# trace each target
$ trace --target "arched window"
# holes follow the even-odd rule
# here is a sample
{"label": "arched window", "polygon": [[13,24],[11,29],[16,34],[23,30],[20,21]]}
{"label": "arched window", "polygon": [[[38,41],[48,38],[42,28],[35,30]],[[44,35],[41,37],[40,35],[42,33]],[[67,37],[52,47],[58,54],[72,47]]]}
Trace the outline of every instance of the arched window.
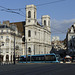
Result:
{"label": "arched window", "polygon": [[50,25],[50,21],[48,21],[48,25]]}
{"label": "arched window", "polygon": [[44,20],[44,25],[46,25],[46,20]]}
{"label": "arched window", "polygon": [[6,61],[9,61],[9,55],[6,55]]}
{"label": "arched window", "polygon": [[31,31],[29,29],[28,33],[28,37],[31,37]]}
{"label": "arched window", "polygon": [[35,11],[34,13],[34,19],[35,17]]}
{"label": "arched window", "polygon": [[31,48],[29,46],[28,51],[30,54],[31,52]]}
{"label": "arched window", "polygon": [[28,11],[28,18],[31,18],[31,11]]}
{"label": "arched window", "polygon": [[36,32],[35,30],[35,34],[36,36]]}

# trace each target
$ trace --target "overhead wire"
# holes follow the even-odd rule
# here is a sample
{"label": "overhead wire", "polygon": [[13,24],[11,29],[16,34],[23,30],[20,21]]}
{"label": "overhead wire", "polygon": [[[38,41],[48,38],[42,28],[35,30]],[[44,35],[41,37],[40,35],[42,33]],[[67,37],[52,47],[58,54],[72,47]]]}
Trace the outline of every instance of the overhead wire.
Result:
{"label": "overhead wire", "polygon": [[55,29],[53,30],[57,31],[61,33],[66,33],[62,31],[54,28],[52,26],[51,29]]}
{"label": "overhead wire", "polygon": [[1,11],[10,12],[11,13],[15,13],[19,15],[24,17],[25,16],[19,13],[20,12],[10,11],[2,9]]}
{"label": "overhead wire", "polygon": [[[25,16],[23,12],[20,10],[25,9],[25,8],[12,9],[1,6],[0,7],[0,8],[7,9],[4,11],[9,12],[10,10],[12,14],[13,13],[14,13],[18,14],[22,16],[23,15]],[[39,4],[35,6],[40,6],[50,4],[59,2],[64,1],[66,0],[58,0],[56,1],[51,2],[40,4]],[[15,11],[11,11],[12,10],[16,10],[22,12],[20,13],[19,13]],[[6,11],[7,10],[9,11]],[[22,13],[22,14],[21,14],[21,13]]]}
{"label": "overhead wire", "polygon": [[[3,11],[13,13],[17,14],[21,16],[25,17],[25,15],[22,11],[22,9],[26,9],[24,8],[12,9],[7,8],[2,6],[0,6],[0,8],[4,8],[0,10],[1,11]],[[37,6],[41,6],[51,4],[59,2],[65,1],[67,0],[59,0],[51,2],[41,4],[35,5]],[[51,28],[58,31],[62,33],[66,33],[59,30],[52,27]],[[20,13],[16,11],[18,11],[22,12]],[[14,10],[15,10],[15,11],[14,12]]]}
{"label": "overhead wire", "polygon": [[57,3],[62,1],[66,1],[64,0],[58,0],[56,1],[50,2],[41,4],[35,5],[37,6],[41,6],[50,4]]}
{"label": "overhead wire", "polygon": [[[37,6],[41,6],[51,4],[60,2],[65,1],[67,0],[56,0],[58,1],[54,1],[46,3],[35,5],[35,6],[39,7]],[[6,8],[2,6],[0,6],[2,8],[4,8],[10,10],[19,10],[24,9],[26,8],[22,8],[12,9]]]}

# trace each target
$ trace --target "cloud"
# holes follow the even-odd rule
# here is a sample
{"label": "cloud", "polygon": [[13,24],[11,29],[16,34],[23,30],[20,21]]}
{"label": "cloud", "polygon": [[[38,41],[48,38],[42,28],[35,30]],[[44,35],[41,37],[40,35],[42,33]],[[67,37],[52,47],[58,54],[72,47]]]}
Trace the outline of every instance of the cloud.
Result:
{"label": "cloud", "polygon": [[65,20],[58,20],[54,19],[52,20],[51,21],[51,35],[54,36],[59,36],[61,40],[62,39],[65,39],[66,37],[66,33],[67,35],[68,28],[70,28],[72,24],[73,25],[75,23],[75,19]]}
{"label": "cloud", "polygon": [[[62,31],[60,32],[66,31],[69,29],[67,28],[71,28],[69,27],[75,23],[75,19],[65,20],[60,20],[52,19],[51,22],[51,26],[50,24],[51,28],[51,31],[56,31],[57,32]],[[41,25],[41,19],[37,19],[37,20]]]}
{"label": "cloud", "polygon": [[[66,38],[66,34],[68,30],[69,27],[70,29],[71,25],[73,25],[75,23],[75,19],[63,20],[59,20],[53,19],[49,22],[51,22],[51,26],[50,24],[51,30],[51,35],[54,36],[59,36],[61,40],[62,39],[65,39]],[[41,19],[36,20],[41,24]]]}
{"label": "cloud", "polygon": [[[52,20],[51,21],[51,27],[56,29],[58,31],[56,32],[61,31],[63,32],[64,30],[67,31],[68,29],[68,27],[69,29],[71,25],[75,23],[75,19],[65,20],[60,20],[62,21],[54,19]],[[50,29],[53,31],[55,29]]]}
{"label": "cloud", "polygon": [[37,19],[38,23],[41,24],[41,19]]}

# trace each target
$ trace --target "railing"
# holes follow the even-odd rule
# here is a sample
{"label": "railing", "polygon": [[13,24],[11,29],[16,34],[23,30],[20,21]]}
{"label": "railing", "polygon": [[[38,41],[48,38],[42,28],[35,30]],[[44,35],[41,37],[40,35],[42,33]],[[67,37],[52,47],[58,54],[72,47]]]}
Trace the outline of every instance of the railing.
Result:
{"label": "railing", "polygon": [[[14,33],[10,32],[0,32],[0,34],[9,34],[14,35]],[[22,35],[18,33],[19,34],[15,34],[15,36],[22,37]]]}

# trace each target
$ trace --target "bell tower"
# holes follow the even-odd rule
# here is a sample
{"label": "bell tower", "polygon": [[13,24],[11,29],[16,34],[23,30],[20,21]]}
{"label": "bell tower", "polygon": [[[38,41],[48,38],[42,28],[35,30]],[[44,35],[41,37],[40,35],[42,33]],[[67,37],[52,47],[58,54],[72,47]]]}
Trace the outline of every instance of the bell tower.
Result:
{"label": "bell tower", "polygon": [[50,32],[50,16],[48,15],[43,15],[42,18],[42,25],[48,29]]}
{"label": "bell tower", "polygon": [[37,24],[36,15],[36,6],[32,5],[27,5],[26,8],[26,25],[33,25]]}

